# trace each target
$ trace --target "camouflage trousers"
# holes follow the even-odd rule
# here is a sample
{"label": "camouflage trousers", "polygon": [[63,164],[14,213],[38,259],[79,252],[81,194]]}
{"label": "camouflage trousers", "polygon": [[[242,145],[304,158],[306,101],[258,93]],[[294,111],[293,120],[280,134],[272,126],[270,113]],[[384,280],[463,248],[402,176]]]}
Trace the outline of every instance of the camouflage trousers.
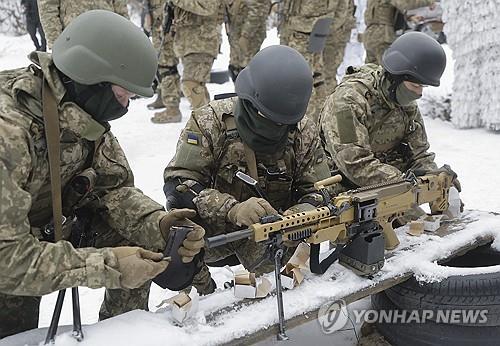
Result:
{"label": "camouflage trousers", "polygon": [[[202,295],[211,293],[216,288],[211,286],[211,275],[207,265],[208,264],[222,260],[231,256],[236,255],[240,262],[248,271],[253,272],[258,276],[270,272],[274,270],[274,259],[270,259],[266,254],[266,247],[247,239],[245,239],[212,249],[205,248],[204,263],[201,270],[194,278],[192,284],[198,291]],[[295,249],[287,247],[283,256],[282,263],[286,263],[294,253]]]}
{"label": "camouflage trousers", "polygon": [[380,65],[381,63],[382,56],[385,51],[392,43],[396,38],[394,30],[391,26],[387,25],[372,25],[367,27],[363,35],[363,42],[366,52],[366,56],[365,63],[374,63]]}
{"label": "camouflage trousers", "polygon": [[313,90],[306,114],[306,116],[309,116],[316,124],[318,119],[319,114],[327,95],[327,90],[325,86],[325,81],[323,73],[323,54],[319,53],[313,53],[308,51],[308,47],[310,35],[309,34],[291,30],[283,30],[280,34],[280,44],[287,45],[295,49],[301,53],[309,64],[313,73]]}
{"label": "camouflage trousers", "polygon": [[247,66],[252,57],[258,52],[266,36],[266,25],[267,11],[265,15],[262,16],[262,20],[259,25],[253,28],[253,35],[248,41],[248,46],[244,47],[240,46],[241,30],[246,17],[243,13],[230,18],[230,26],[226,28],[230,47],[230,57],[229,64],[234,66],[243,68]]}
{"label": "camouflage trousers", "polygon": [[343,61],[346,46],[349,41],[351,33],[352,23],[348,22],[336,30],[331,32],[327,39],[323,54],[324,66],[324,78],[326,86],[326,94],[330,95],[334,90],[337,85],[337,80],[336,78],[338,69]]}
{"label": "camouflage trousers", "polygon": [[183,68],[181,83],[182,90],[184,94],[190,102],[192,109],[198,108],[206,104],[210,101],[210,96],[206,84],[210,78],[210,72],[215,58],[209,54],[197,53],[193,53],[182,57],[181,60]]}
{"label": "camouflage trousers", "polygon": [[163,105],[179,105],[181,96],[180,77],[177,70],[178,60],[174,53],[173,44],[174,40],[172,35],[166,34],[162,43],[161,23],[155,27],[153,34],[153,44],[158,53],[158,73],[160,77],[159,86],[161,93]]}

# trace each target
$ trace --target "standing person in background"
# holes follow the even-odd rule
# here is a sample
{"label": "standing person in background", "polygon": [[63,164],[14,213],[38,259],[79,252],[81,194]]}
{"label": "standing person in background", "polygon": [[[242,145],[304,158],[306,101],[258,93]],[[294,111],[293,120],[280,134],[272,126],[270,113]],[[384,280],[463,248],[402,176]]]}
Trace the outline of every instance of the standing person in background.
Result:
{"label": "standing person in background", "polygon": [[324,76],[326,87],[326,94],[328,95],[332,93],[337,85],[337,80],[336,78],[338,69],[343,61],[346,46],[351,36],[351,31],[356,25],[356,19],[354,15],[355,9],[354,0],[339,0],[334,19],[329,36],[327,38],[325,48],[323,53],[324,67]]}
{"label": "standing person in background", "polygon": [[[40,20],[38,9],[37,0],[21,0],[21,4],[24,8],[26,20],[27,30],[34,44],[37,51],[46,51],[46,41],[45,36]],[[37,31],[40,37],[40,43],[38,40]]]}
{"label": "standing person in background", "polygon": [[171,29],[174,31],[174,50],[175,54],[181,61],[183,68],[181,83],[182,92],[188,99],[193,110],[206,104],[210,101],[210,97],[206,84],[209,80],[210,76],[210,72],[214,61],[218,54],[221,42],[221,33],[222,13],[223,9],[222,0],[171,0],[174,16],[173,25]]}
{"label": "standing person in background", "polygon": [[[151,32],[154,46],[159,54],[158,71],[157,76],[159,84],[156,91],[158,96],[155,101],[147,106],[151,109],[166,108],[159,112],[155,113],[151,120],[154,123],[169,123],[180,122],[182,117],[179,106],[180,102],[181,94],[180,76],[177,68],[178,60],[174,53],[173,43],[174,41],[173,32],[163,33],[163,25],[165,18],[165,6],[166,0],[146,0],[150,11],[151,21]],[[168,19],[173,21],[173,18]]]}
{"label": "standing person in background", "polygon": [[271,0],[225,0],[225,14],[226,34],[227,32],[230,48],[230,60],[228,69],[232,80],[234,81],[241,70],[246,67],[250,60],[259,50],[266,36],[266,21],[270,10]]}
{"label": "standing person in background", "polygon": [[40,20],[47,40],[48,48],[52,48],[54,42],[71,21],[79,15],[90,10],[101,9],[111,11],[121,15],[128,19],[129,18],[126,0],[42,0],[38,0]]}
{"label": "standing person in background", "polygon": [[312,0],[282,0],[280,13],[281,19],[279,26],[280,43],[292,47],[301,53],[309,64],[313,74],[313,93],[310,100],[306,116],[311,116],[314,122],[317,122],[318,115],[327,95],[327,91],[325,84],[323,52],[313,52],[309,49],[309,45],[314,26],[318,20],[326,18],[334,19],[338,1]]}
{"label": "standing person in background", "polygon": [[433,9],[435,5],[435,0],[368,0],[367,7],[364,17],[366,26],[366,29],[363,35],[363,41],[366,52],[366,56],[365,63],[374,63],[380,65],[383,53],[391,44],[396,39],[395,26],[397,21],[398,15],[404,14],[405,11],[421,7],[428,6]]}

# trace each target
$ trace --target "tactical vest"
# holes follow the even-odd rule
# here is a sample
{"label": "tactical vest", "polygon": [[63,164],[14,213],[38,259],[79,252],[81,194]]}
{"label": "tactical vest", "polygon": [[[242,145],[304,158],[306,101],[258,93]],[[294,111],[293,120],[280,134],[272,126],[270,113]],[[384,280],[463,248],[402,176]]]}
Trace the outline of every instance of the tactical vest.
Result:
{"label": "tactical vest", "polygon": [[[233,109],[228,107],[228,103],[222,102],[212,102],[210,104],[217,118],[221,119],[224,127],[220,142],[216,144],[216,159],[217,166],[215,170],[216,177],[211,186],[221,192],[230,194],[240,201],[244,201],[251,197],[257,197],[253,191],[235,176],[238,170],[250,175],[249,163],[245,154],[244,144],[238,134],[232,113]],[[294,181],[294,173],[296,165],[295,158],[294,143],[298,129],[289,133],[288,142],[282,154],[265,155],[256,153],[256,163],[259,186],[265,193],[268,200],[276,210],[287,210],[297,198],[293,194],[292,188]]]}

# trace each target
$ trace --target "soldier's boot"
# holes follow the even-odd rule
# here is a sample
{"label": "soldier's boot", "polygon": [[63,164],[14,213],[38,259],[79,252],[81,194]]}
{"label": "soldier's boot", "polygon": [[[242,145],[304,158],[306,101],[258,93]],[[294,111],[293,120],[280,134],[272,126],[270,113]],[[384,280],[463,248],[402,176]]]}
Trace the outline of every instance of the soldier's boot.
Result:
{"label": "soldier's boot", "polygon": [[166,109],[160,112],[155,113],[153,117],[151,118],[151,122],[160,124],[163,123],[176,123],[181,121],[182,117],[178,104],[174,105],[175,104],[167,104]]}
{"label": "soldier's boot", "polygon": [[196,109],[204,105],[209,103],[210,97],[207,89],[205,83],[194,81],[186,80],[181,82],[182,91],[189,101],[192,109]]}
{"label": "soldier's boot", "polygon": [[147,108],[151,110],[158,109],[166,107],[165,106],[162,100],[161,92],[161,88],[157,88],[156,99],[151,103],[147,105]]}
{"label": "soldier's boot", "polygon": [[243,69],[242,67],[230,64],[228,67],[229,75],[234,83],[238,75],[242,70]]}

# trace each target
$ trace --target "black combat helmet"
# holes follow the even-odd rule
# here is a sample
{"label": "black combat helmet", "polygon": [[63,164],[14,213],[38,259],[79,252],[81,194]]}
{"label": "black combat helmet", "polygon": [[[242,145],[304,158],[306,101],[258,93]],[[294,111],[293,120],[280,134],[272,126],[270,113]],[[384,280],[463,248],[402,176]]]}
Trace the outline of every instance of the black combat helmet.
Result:
{"label": "black combat helmet", "polygon": [[402,80],[407,80],[419,83],[424,85],[439,86],[441,77],[446,67],[446,56],[444,50],[438,42],[422,32],[410,32],[398,37],[385,52],[382,58],[382,65],[386,71],[393,75],[400,76],[404,76]]}
{"label": "black combat helmet", "polygon": [[287,46],[275,45],[266,48],[257,53],[250,62],[238,75],[235,82],[235,91],[240,98],[250,101],[255,108],[267,118],[277,123],[286,124],[296,124],[302,119],[306,111],[312,91],[313,79],[311,70],[307,62],[299,52]]}
{"label": "black combat helmet", "polygon": [[69,24],[55,41],[53,46],[52,55],[55,66],[72,80],[84,85],[90,85],[105,82],[113,83],[122,87],[129,91],[139,95],[149,97],[153,95],[152,83],[157,69],[157,53],[148,38],[140,29],[127,19],[113,12],[102,10],[93,10],[81,14]]}

